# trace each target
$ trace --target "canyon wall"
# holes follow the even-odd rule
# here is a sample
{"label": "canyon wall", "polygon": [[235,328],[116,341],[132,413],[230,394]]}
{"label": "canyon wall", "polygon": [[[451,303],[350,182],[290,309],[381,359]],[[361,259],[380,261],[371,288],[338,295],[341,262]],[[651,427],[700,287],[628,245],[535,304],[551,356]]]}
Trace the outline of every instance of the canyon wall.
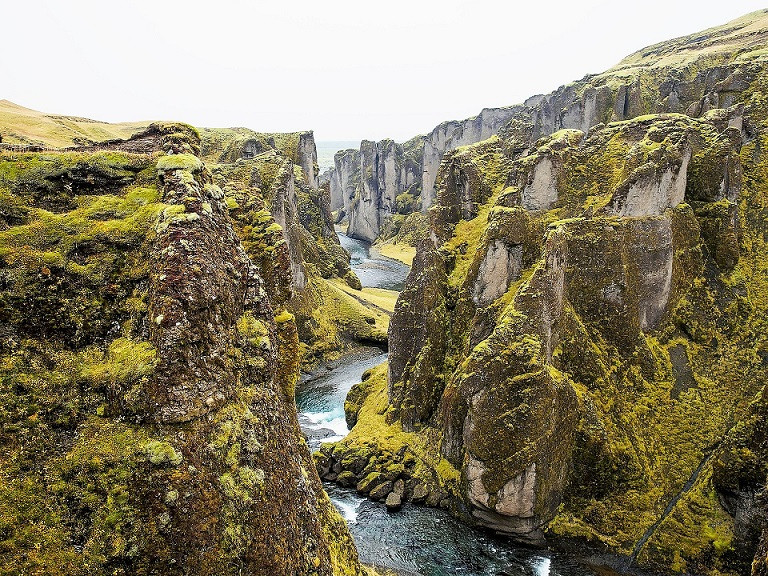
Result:
{"label": "canyon wall", "polygon": [[[200,137],[193,127],[177,124],[155,124],[128,141],[111,141],[94,147],[42,153],[0,153],[0,415],[0,521],[3,537],[0,559],[2,573],[57,574],[327,574],[362,574],[352,539],[320,484],[298,425],[293,396],[299,373],[299,344],[294,317],[284,309],[296,276],[280,227],[268,211],[254,210],[246,227],[230,217],[235,180],[218,185],[200,155]],[[259,194],[252,190],[252,203],[264,203]]]}
{"label": "canyon wall", "polygon": [[320,474],[380,499],[399,489],[399,497],[445,508],[465,520],[526,541],[587,549],[620,572],[638,568],[665,572],[750,574],[765,573],[765,485],[768,463],[765,429],[766,269],[768,62],[763,47],[768,40],[768,11],[761,11],[719,28],[647,48],[610,71],[531,101],[493,137],[445,154],[438,171],[428,237],[423,238],[391,322],[389,363],[374,370],[350,392],[346,409],[352,429],[346,440],[325,446],[316,460]]}
{"label": "canyon wall", "polygon": [[[328,186],[317,188],[316,151],[312,133],[263,134],[237,127],[237,129],[202,129],[202,150],[216,183],[224,190],[231,215],[244,244],[254,250],[254,258],[261,262],[267,288],[287,301],[287,308],[295,317],[301,343],[300,354],[305,368],[336,356],[362,342],[384,345],[387,339],[385,319],[371,314],[354,298],[335,285],[336,280],[353,289],[361,289],[360,281],[350,268],[350,256],[341,246],[335,232]],[[276,243],[284,244],[286,251],[276,251],[271,247]],[[287,265],[291,275],[287,277],[278,272]],[[254,225],[253,221],[275,224],[267,227]]]}
{"label": "canyon wall", "polygon": [[[344,188],[331,186],[331,196],[346,198],[344,208],[350,219],[349,235],[371,241],[385,228],[384,222],[394,214],[386,198],[396,197],[406,191],[419,197],[418,209],[427,210],[434,202],[437,174],[444,155],[458,147],[478,142],[504,131],[526,132],[529,145],[542,137],[564,129],[577,129],[585,132],[598,124],[625,120],[650,113],[683,113],[696,118],[715,108],[726,108],[734,104],[747,87],[743,69],[737,61],[743,48],[740,39],[726,34],[709,36],[703,43],[712,50],[703,66],[700,60],[702,47],[689,38],[651,46],[631,55],[606,72],[588,76],[559,88],[549,94],[533,96],[520,105],[485,109],[477,116],[461,121],[443,122],[425,136],[418,136],[402,146],[410,147],[413,166],[411,171],[417,180],[383,180],[373,194],[365,192],[362,185],[365,177],[349,170],[349,156],[356,156],[355,164],[370,164],[372,158],[361,151],[344,151],[345,163],[338,163],[333,172],[347,180]],[[371,169],[375,174],[382,169],[375,165]]]}

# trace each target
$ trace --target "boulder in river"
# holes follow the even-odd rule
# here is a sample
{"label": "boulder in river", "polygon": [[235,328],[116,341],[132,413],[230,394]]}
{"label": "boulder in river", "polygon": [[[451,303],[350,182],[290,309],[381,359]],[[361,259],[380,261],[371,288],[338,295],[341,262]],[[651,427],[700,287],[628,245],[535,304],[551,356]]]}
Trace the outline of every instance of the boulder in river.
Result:
{"label": "boulder in river", "polygon": [[391,492],[386,498],[385,503],[387,510],[391,512],[396,511],[400,509],[402,504],[401,496],[395,492]]}
{"label": "boulder in river", "polygon": [[378,472],[372,472],[359,481],[356,488],[358,492],[363,493],[368,493],[372,487],[377,486],[380,482],[382,475]]}
{"label": "boulder in river", "polygon": [[369,493],[370,499],[380,501],[385,499],[388,494],[392,491],[393,487],[393,483],[390,481],[386,481],[374,487]]}
{"label": "boulder in river", "polygon": [[422,484],[418,484],[413,488],[413,492],[411,498],[412,502],[420,502],[424,500],[429,496],[429,492],[426,487]]}
{"label": "boulder in river", "polygon": [[339,485],[346,487],[351,487],[356,485],[357,481],[355,476],[352,472],[348,471],[342,471],[338,476],[336,480]]}

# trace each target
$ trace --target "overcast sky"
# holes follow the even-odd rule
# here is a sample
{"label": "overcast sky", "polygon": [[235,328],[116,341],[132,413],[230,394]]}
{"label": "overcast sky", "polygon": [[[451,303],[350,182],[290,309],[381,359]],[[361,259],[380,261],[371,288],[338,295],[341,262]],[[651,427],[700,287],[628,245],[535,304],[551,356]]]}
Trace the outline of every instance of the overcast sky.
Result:
{"label": "overcast sky", "polygon": [[603,1],[382,0],[377,3],[363,0],[183,1],[26,1],[3,2],[0,48],[0,97],[34,109],[112,121],[158,119],[181,120],[200,126],[244,126],[263,131],[315,130],[316,140],[404,139],[430,130],[441,121],[472,116],[483,108],[515,104],[534,94],[548,92],[563,84],[610,67],[629,53],[650,44],[717,25],[766,6],[747,0],[682,2],[677,0]]}

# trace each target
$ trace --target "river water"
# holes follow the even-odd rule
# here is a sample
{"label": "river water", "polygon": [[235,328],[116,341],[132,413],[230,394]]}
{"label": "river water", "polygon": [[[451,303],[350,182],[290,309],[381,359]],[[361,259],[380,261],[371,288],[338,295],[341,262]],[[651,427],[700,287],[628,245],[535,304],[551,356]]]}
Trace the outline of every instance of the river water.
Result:
{"label": "river water", "polygon": [[[403,575],[440,576],[593,576],[592,572],[564,556],[512,544],[508,540],[473,529],[455,519],[442,510],[417,506],[406,503],[398,513],[388,513],[384,505],[361,497],[354,491],[326,482],[325,487],[332,500],[348,523],[362,562]],[[330,366],[320,373],[304,376],[298,386],[296,399],[300,422],[311,450],[317,450],[321,442],[342,439],[347,432],[344,416],[343,403],[349,389],[360,380],[364,371],[386,360],[387,355],[375,348],[367,348]],[[409,268],[394,260],[372,257],[367,244],[350,238],[339,232],[341,244],[352,255],[352,266],[364,286],[401,290]]]}
{"label": "river water", "polygon": [[410,270],[410,267],[396,260],[382,257],[372,257],[369,245],[365,242],[348,237],[337,229],[337,234],[343,248],[349,252],[351,257],[351,265],[364,287],[370,287],[401,291],[404,286],[405,280]]}

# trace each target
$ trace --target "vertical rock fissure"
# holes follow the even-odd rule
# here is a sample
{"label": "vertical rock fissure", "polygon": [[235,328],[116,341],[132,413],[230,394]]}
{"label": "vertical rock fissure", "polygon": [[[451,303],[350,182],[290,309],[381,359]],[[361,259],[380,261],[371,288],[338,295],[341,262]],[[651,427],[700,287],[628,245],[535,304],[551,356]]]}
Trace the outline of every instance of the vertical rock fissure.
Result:
{"label": "vertical rock fissure", "polygon": [[622,114],[623,114],[623,118],[627,118],[629,114],[630,100],[630,88],[631,87],[627,86],[624,91],[624,100]]}

